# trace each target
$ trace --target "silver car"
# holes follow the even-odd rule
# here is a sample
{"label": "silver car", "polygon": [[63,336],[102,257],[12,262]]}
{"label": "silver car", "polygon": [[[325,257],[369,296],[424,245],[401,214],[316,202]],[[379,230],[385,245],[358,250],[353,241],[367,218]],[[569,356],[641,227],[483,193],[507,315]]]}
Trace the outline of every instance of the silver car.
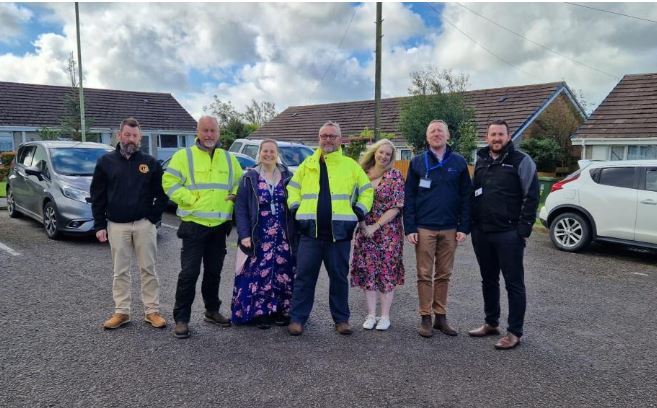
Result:
{"label": "silver car", "polygon": [[59,239],[63,233],[78,234],[94,233],[91,205],[88,201],[91,181],[97,159],[113,149],[108,145],[88,142],[48,141],[33,141],[21,145],[11,166],[7,187],[7,208],[10,217],[14,218],[25,215],[43,223],[46,234],[50,239]]}

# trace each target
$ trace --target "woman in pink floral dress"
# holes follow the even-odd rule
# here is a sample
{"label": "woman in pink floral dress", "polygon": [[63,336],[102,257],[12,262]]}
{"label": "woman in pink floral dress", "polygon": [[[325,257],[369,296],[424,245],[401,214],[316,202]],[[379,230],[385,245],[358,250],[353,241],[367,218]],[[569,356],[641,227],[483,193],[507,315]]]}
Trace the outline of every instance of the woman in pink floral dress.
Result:
{"label": "woman in pink floral dress", "polygon": [[[403,245],[404,237],[401,216],[401,210],[404,204],[404,180],[400,171],[392,167],[395,157],[395,147],[388,139],[383,139],[369,147],[360,162],[370,179],[375,192],[374,202],[371,211],[359,225],[356,235],[351,265],[351,286],[363,288],[367,301],[368,314],[363,324],[363,329],[387,330],[390,326],[390,310],[396,286],[403,285],[405,272],[403,264]],[[382,314],[377,319],[376,314],[377,293],[379,293]]]}

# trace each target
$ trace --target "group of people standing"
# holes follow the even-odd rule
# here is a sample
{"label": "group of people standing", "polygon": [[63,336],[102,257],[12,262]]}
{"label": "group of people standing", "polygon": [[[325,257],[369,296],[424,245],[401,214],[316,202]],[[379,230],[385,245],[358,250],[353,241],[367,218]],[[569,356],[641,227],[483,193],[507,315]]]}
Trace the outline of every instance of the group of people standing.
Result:
{"label": "group of people standing", "polygon": [[[181,262],[174,307],[175,337],[190,337],[189,322],[198,278],[203,264],[202,294],[205,305],[204,320],[218,325],[253,324],[265,330],[273,324],[287,327],[289,335],[302,335],[314,303],[315,288],[322,262],[329,275],[329,308],[338,334],[352,334],[348,298],[349,286],[362,288],[368,308],[362,328],[384,331],[391,327],[390,311],[396,287],[404,284],[403,239],[415,246],[420,320],[418,334],[431,338],[434,329],[452,337],[458,334],[447,322],[447,294],[457,246],[470,232],[481,272],[486,324],[468,333],[475,338],[499,334],[499,273],[503,273],[509,298],[509,332],[494,345],[499,349],[516,348],[522,335],[525,307],[523,256],[525,240],[531,232],[538,202],[538,184],[534,162],[524,153],[514,150],[505,121],[491,122],[486,135],[487,147],[479,150],[473,182],[470,177],[466,160],[448,146],[449,130],[445,121],[433,120],[426,131],[427,150],[411,160],[406,180],[394,165],[396,149],[386,138],[371,145],[358,163],[341,153],[342,136],[339,124],[327,121],[318,131],[319,148],[292,173],[278,160],[278,144],[273,140],[261,141],[256,167],[243,174],[237,160],[219,146],[219,127],[216,118],[205,116],[199,119],[196,144],[175,153],[164,173],[153,158],[139,151],[140,125],[133,118],[122,121],[116,150],[98,160],[92,183],[91,200],[98,240],[110,242],[114,268],[115,313],[103,324],[106,329],[114,329],[130,321],[130,251],[134,249],[140,269],[146,321],[156,328],[167,326],[159,311],[159,284],[155,270],[155,225],[160,219],[168,198],[178,204],[177,215],[182,219],[177,234],[182,241]],[[226,241],[234,220],[238,245],[230,318],[221,314],[218,290],[226,249]],[[137,195],[139,199],[125,205],[125,198]]]}

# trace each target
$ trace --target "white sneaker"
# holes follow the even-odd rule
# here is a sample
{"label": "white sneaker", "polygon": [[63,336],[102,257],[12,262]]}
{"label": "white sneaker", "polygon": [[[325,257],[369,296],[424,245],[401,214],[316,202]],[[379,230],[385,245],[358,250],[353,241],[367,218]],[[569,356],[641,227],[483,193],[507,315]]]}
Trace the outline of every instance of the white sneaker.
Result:
{"label": "white sneaker", "polygon": [[378,320],[378,324],[376,326],[376,330],[380,330],[382,331],[386,330],[390,327],[391,323],[389,319],[381,318]]}
{"label": "white sneaker", "polygon": [[377,323],[377,320],[375,316],[371,315],[367,315],[367,316],[362,326],[364,329],[369,330],[373,329]]}

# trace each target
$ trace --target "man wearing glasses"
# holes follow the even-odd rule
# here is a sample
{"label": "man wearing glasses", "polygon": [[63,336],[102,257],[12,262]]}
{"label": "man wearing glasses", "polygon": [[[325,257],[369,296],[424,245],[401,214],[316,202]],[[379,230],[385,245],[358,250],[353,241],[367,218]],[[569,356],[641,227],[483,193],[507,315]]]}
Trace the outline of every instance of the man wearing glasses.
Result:
{"label": "man wearing glasses", "polygon": [[341,132],[338,124],[328,121],[319,130],[319,148],[301,164],[288,185],[288,205],[295,217],[301,236],[297,253],[297,266],[288,331],[290,335],[297,336],[302,334],[306,322],[312,309],[316,284],[322,262],[326,268],[330,279],[329,300],[331,314],[335,325],[335,329],[339,334],[348,335],[353,333],[349,324],[348,283],[349,260],[352,236],[358,221],[362,220],[370,210],[373,202],[373,190],[367,175],[354,160],[342,154],[341,143]]}

